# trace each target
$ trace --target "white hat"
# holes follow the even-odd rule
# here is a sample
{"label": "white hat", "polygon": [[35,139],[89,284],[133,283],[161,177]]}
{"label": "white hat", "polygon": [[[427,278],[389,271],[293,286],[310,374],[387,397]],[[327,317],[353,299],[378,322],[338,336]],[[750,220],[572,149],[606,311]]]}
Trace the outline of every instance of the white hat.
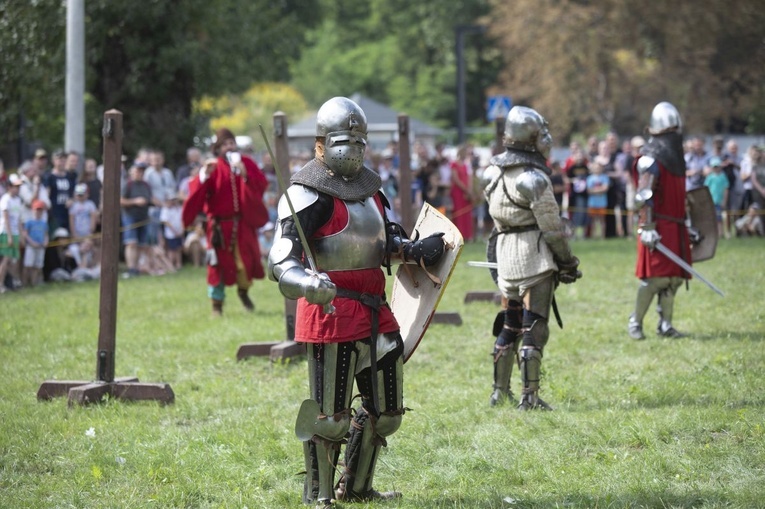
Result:
{"label": "white hat", "polygon": [[62,227],[59,227],[54,231],[53,236],[54,239],[59,238],[67,238],[69,237],[69,233],[67,229]]}
{"label": "white hat", "polygon": [[19,175],[15,173],[11,173],[8,178],[8,180],[11,186],[18,186],[22,185],[22,180],[20,176],[19,178]]}

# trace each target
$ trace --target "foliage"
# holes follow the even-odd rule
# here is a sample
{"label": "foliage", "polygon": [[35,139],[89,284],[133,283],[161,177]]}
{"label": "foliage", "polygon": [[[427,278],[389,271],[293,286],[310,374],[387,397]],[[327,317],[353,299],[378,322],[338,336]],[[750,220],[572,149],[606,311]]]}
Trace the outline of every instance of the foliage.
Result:
{"label": "foliage", "polygon": [[[28,139],[56,139],[59,147],[63,142],[64,84],[65,17],[60,0],[42,0],[27,2],[0,0],[0,140],[16,140],[21,133]],[[20,115],[26,120],[26,130],[19,132]],[[5,163],[18,162],[8,158]]]}
{"label": "foliage", "polygon": [[504,53],[512,56],[497,85],[512,91],[518,101],[538,108],[550,117],[555,136],[565,139],[575,132],[594,132],[604,126],[625,133],[641,133],[653,105],[662,100],[670,100],[681,110],[688,130],[696,132],[741,132],[746,118],[753,109],[762,107],[763,90],[761,84],[765,75],[765,47],[762,43],[762,31],[765,15],[758,0],[739,0],[732,2],[701,2],[688,0],[668,3],[641,1],[598,0],[590,2],[546,0],[540,1],[520,0],[516,2],[494,2],[491,29]]}
{"label": "foliage", "polygon": [[195,109],[197,114],[210,119],[209,124],[210,132],[214,132],[221,127],[227,127],[238,135],[246,135],[255,138],[260,136],[259,124],[267,129],[272,123],[273,114],[278,111],[285,113],[288,119],[293,119],[306,111],[307,105],[302,95],[291,86],[281,83],[262,83],[251,86],[243,95],[228,95],[214,98],[208,97],[203,98],[195,103]]}
{"label": "foliage", "polygon": [[286,78],[286,60],[297,52],[300,44],[299,31],[303,23],[310,23],[303,2],[237,2],[233,0],[157,0],[147,3],[114,3],[107,0],[89,2],[90,26],[89,60],[95,79],[92,84],[95,96],[105,108],[118,107],[125,112],[126,139],[133,148],[142,145],[162,147],[169,155],[179,156],[197,133],[192,112],[192,101],[197,97],[243,92],[254,82]]}
{"label": "foliage", "polygon": [[[543,364],[542,395],[557,409],[550,413],[521,413],[508,406],[490,408],[492,323],[498,307],[492,302],[463,303],[466,291],[494,289],[487,270],[465,267],[465,261],[485,259],[483,243],[468,244],[438,310],[461,314],[462,326],[432,325],[405,370],[405,405],[411,409],[379,457],[375,487],[402,490],[405,497],[390,506],[404,509],[659,508],[719,509],[761,507],[765,491],[765,428],[761,419],[765,395],[764,313],[760,298],[763,275],[752,268],[765,265],[761,238],[723,241],[715,258],[696,267],[728,294],[724,300],[695,280],[676,299],[675,326],[692,335],[683,339],[657,339],[648,320],[646,341],[629,340],[625,324],[636,294],[634,241],[615,239],[574,243],[585,276],[575,285],[561,286],[556,294],[566,328],[553,325]],[[240,344],[284,339],[283,301],[274,282],[257,281],[251,292],[257,305],[255,315],[245,313],[230,290],[223,319],[211,319],[202,269],[184,268],[179,274],[119,281],[116,363],[117,377],[138,376],[142,382],[170,383],[177,400],[172,406],[110,399],[97,406],[68,408],[64,398],[41,404],[34,395],[42,380],[91,380],[96,361],[99,283],[55,284],[0,296],[0,357],[5,361],[0,377],[0,507],[185,508],[299,507],[302,487],[302,447],[292,432],[298,407],[308,392],[305,361],[271,364],[266,357],[235,362],[235,352]],[[520,390],[516,370],[512,389]]]}
{"label": "foliage", "polygon": [[[293,0],[240,2],[232,0],[153,0],[142,2],[114,2],[107,0],[87,0],[86,6],[86,73],[88,97],[87,139],[91,150],[100,150],[98,143],[102,112],[115,107],[124,113],[126,152],[132,152],[142,145],[162,148],[170,158],[181,156],[196,133],[197,126],[192,114],[192,100],[203,96],[242,92],[258,81],[287,79],[287,61],[295,57],[302,44],[301,31],[313,23],[314,0],[297,2]],[[33,2],[1,2],[0,42],[2,88],[0,126],[4,135],[11,135],[21,108],[35,127],[26,135],[57,147],[63,137],[64,49],[66,6],[63,1],[37,0]]]}
{"label": "foliage", "polygon": [[[477,24],[487,12],[487,0],[474,0],[459,2],[411,2],[400,0],[377,0],[361,3],[350,0],[324,0],[322,24],[308,33],[308,46],[291,68],[293,84],[304,94],[309,104],[317,107],[330,97],[359,92],[413,116],[444,126],[453,125],[456,117],[455,89],[456,77],[455,48],[455,24]],[[480,36],[466,37],[468,120],[484,117],[484,87],[493,81],[501,61]]]}

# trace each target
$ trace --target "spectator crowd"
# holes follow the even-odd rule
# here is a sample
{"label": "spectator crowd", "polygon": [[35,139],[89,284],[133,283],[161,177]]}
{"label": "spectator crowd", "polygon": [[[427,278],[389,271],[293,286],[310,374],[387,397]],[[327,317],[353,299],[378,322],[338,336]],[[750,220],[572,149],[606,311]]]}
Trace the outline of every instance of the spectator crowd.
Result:
{"label": "spectator crowd", "polygon": [[[37,149],[32,159],[23,162],[16,172],[6,172],[0,160],[0,293],[40,284],[44,281],[83,281],[100,277],[100,238],[104,169],[97,161],[74,152],[55,151],[50,158],[46,150]],[[184,262],[199,267],[204,265],[207,248],[203,215],[188,229],[182,228],[181,207],[189,191],[189,181],[196,176],[207,153],[196,147],[188,148],[185,161],[174,171],[167,167],[162,150],[141,149],[131,158],[123,156],[120,170],[122,250],[127,268],[122,277],[131,278],[142,274],[161,275],[179,270]],[[633,212],[635,185],[633,163],[645,141],[641,136],[621,139],[613,132],[601,138],[592,136],[584,143],[572,142],[565,160],[549,160],[553,190],[574,239],[628,237],[634,236],[636,216]],[[398,143],[391,141],[383,150],[368,150],[366,165],[381,175],[383,190],[393,206],[389,219],[399,222],[401,198],[411,199],[415,217],[423,203],[428,203],[449,217],[468,242],[488,237],[492,226],[482,194],[482,175],[491,158],[467,144],[454,148],[442,144],[430,145],[417,141],[412,145],[410,191],[401,190]],[[754,145],[740,155],[736,141],[714,136],[709,150],[703,137],[690,137],[685,142],[686,189],[708,186],[717,211],[720,237],[765,235],[762,214],[765,204],[765,148]],[[267,256],[272,240],[279,194],[274,167],[267,154],[257,158],[250,147],[239,148],[258,161],[270,184],[263,198],[271,220],[260,231],[261,252]],[[289,162],[293,172],[311,157],[307,154]]]}

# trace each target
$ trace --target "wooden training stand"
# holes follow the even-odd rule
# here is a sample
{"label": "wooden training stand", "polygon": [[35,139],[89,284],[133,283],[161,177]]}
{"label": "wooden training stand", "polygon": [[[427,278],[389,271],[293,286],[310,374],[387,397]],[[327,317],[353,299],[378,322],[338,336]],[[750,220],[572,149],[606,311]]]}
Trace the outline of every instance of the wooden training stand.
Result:
{"label": "wooden training stand", "polygon": [[[409,117],[405,114],[398,114],[399,162],[399,188],[403,190],[411,189],[411,150],[409,134]],[[412,206],[412,200],[401,199],[401,215],[402,225],[406,231],[413,235],[412,229],[414,226],[414,212]],[[463,324],[460,314],[456,312],[442,312],[436,311],[432,318],[431,323],[436,324],[461,325]],[[399,196],[405,197],[406,193],[402,192]]]}
{"label": "wooden training stand", "polygon": [[[296,300],[284,299],[285,307],[286,340],[275,342],[244,343],[239,346],[236,356],[238,361],[255,356],[269,356],[272,362],[282,362],[293,357],[305,355],[305,346],[294,341],[295,334]],[[289,182],[290,176],[289,156],[287,132],[287,115],[281,112],[277,112],[273,115],[274,129],[274,141],[275,161],[273,161],[275,170],[281,172],[282,179],[285,183]],[[287,190],[279,188],[280,196]]]}
{"label": "wooden training stand", "polygon": [[134,377],[114,378],[115,368],[116,328],[120,214],[119,196],[123,130],[122,113],[115,109],[105,112],[103,131],[104,144],[103,151],[104,174],[102,236],[102,253],[100,287],[99,318],[100,323],[98,340],[96,380],[91,382],[49,380],[42,383],[37,393],[38,400],[47,400],[67,394],[69,406],[76,404],[84,405],[101,401],[105,395],[126,400],[157,400],[164,404],[174,403],[174,393],[167,383],[141,383]]}
{"label": "wooden training stand", "polygon": [[[470,291],[465,294],[464,301],[465,304],[482,301],[492,301],[498,304],[503,300],[500,292],[496,290],[492,291]],[[495,153],[499,153],[503,147],[504,130],[506,121],[506,118],[502,117],[495,120],[495,136],[494,147]]]}

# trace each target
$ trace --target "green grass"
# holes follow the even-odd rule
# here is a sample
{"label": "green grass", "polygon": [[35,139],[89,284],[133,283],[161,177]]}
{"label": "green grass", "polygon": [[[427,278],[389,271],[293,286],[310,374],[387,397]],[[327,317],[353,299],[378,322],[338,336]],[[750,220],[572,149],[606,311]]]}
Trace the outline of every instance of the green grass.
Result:
{"label": "green grass", "polygon": [[[557,411],[520,413],[511,407],[490,408],[493,303],[462,303],[467,290],[494,290],[487,270],[466,267],[466,260],[483,260],[483,245],[468,244],[439,309],[460,312],[463,326],[433,325],[406,367],[405,403],[411,410],[379,459],[376,487],[404,491],[401,502],[357,507],[444,508],[765,508],[765,312],[763,304],[765,245],[760,239],[736,239],[720,243],[717,257],[696,267],[726,292],[724,300],[696,280],[678,294],[674,323],[690,337],[674,340],[655,337],[653,311],[646,320],[647,341],[629,340],[625,325],[636,291],[634,242],[625,240],[577,242],[573,245],[585,277],[575,285],[562,286],[556,295],[566,328],[553,326],[543,365],[542,395]],[[142,382],[168,382],[176,393],[175,405],[109,400],[99,405],[69,408],[65,398],[39,403],[34,394],[46,379],[95,379],[99,283],[63,284],[0,296],[0,508],[301,508],[302,448],[292,431],[297,408],[308,391],[304,360],[275,364],[262,357],[236,363],[235,354],[240,343],[284,339],[283,301],[274,283],[260,280],[254,284],[255,315],[245,314],[231,290],[223,320],[211,319],[202,270],[187,268],[175,275],[119,281],[116,376],[138,376]],[[512,388],[518,391],[517,369]]]}

